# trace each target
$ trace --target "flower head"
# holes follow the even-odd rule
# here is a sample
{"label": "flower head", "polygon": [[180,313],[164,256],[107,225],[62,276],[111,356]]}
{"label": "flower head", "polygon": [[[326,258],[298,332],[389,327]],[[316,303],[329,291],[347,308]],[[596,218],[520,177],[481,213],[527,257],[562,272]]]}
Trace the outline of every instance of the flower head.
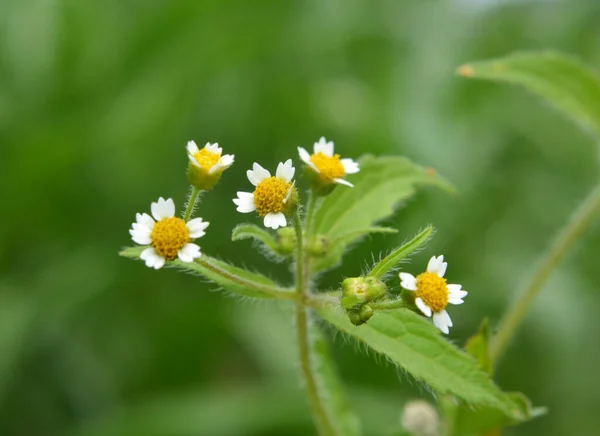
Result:
{"label": "flower head", "polygon": [[222,155],[222,148],[218,146],[218,142],[213,144],[208,143],[200,150],[194,141],[189,141],[187,145],[187,151],[189,160],[188,169],[188,179],[192,185],[199,189],[207,190],[213,187],[221,177],[222,172],[231,166],[234,161],[234,155]]}
{"label": "flower head", "polygon": [[134,242],[141,245],[151,245],[141,253],[140,258],[145,261],[146,266],[160,269],[166,262],[178,258],[184,262],[192,262],[201,255],[199,246],[190,241],[205,235],[205,230],[209,224],[198,217],[187,222],[175,216],[175,205],[172,199],[166,199],[161,198],[151,204],[152,217],[145,213],[136,215],[136,222],[132,224],[132,229],[129,231]]}
{"label": "flower head", "polygon": [[400,273],[401,285],[404,289],[415,292],[415,303],[421,312],[428,317],[433,316],[434,325],[440,329],[443,333],[448,334],[450,328],[453,324],[448,314],[445,309],[449,303],[456,305],[463,303],[463,299],[468,293],[461,289],[461,285],[457,284],[447,284],[446,279],[443,278],[447,268],[443,255],[438,257],[433,256],[430,260],[427,267],[427,271],[415,277],[408,273]]}
{"label": "flower head", "polygon": [[325,137],[321,137],[319,141],[314,144],[314,152],[311,156],[303,147],[298,147],[299,155],[301,159],[317,176],[318,183],[322,185],[329,185],[333,183],[346,185],[352,187],[353,185],[343,178],[348,174],[358,173],[360,169],[358,163],[349,158],[341,159],[339,154],[334,154],[334,142],[325,140]]}
{"label": "flower head", "polygon": [[265,227],[274,229],[287,226],[286,216],[294,212],[297,205],[297,192],[292,181],[295,171],[290,158],[284,163],[279,163],[275,176],[271,176],[271,174],[257,163],[253,163],[253,169],[247,171],[247,176],[250,182],[256,187],[253,193],[243,192],[237,192],[238,197],[233,200],[237,207],[237,211],[244,213],[255,211],[263,218]]}

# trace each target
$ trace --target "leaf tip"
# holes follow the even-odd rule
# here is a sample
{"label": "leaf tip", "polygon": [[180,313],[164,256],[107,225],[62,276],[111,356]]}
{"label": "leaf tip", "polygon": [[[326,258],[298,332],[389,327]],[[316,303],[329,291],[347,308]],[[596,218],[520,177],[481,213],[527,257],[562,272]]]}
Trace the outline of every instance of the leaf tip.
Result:
{"label": "leaf tip", "polygon": [[468,78],[473,76],[474,74],[474,69],[469,65],[468,64],[464,64],[457,69],[457,74],[463,77],[467,77]]}

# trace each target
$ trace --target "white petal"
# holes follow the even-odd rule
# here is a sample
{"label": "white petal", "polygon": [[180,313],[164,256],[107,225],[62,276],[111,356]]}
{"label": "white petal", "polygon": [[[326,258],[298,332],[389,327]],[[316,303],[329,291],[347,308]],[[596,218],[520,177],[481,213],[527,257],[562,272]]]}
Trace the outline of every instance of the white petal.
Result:
{"label": "white petal", "polygon": [[416,279],[412,274],[401,272],[399,276],[401,280],[401,286],[406,289],[408,290],[415,291],[417,290]]}
{"label": "white petal", "polygon": [[186,263],[193,262],[194,259],[201,256],[200,247],[197,245],[192,243],[188,243],[178,251],[178,256],[181,261]]}
{"label": "white petal", "polygon": [[320,173],[319,169],[316,166],[312,161],[308,161],[310,162],[307,162],[307,165],[316,172],[319,173]]}
{"label": "white petal", "polygon": [[150,230],[152,230],[154,226],[155,222],[150,215],[146,214],[147,213],[139,214],[140,213],[136,214],[136,223],[142,226],[146,227]]}
{"label": "white petal", "polygon": [[265,227],[274,229],[275,230],[281,227],[285,227],[287,224],[287,222],[284,214],[280,212],[281,213],[268,213],[264,218],[264,223]]}
{"label": "white petal", "polygon": [[250,182],[255,186],[263,180],[271,176],[269,171],[260,166],[257,162],[253,164],[253,169],[247,171],[247,176]]}
{"label": "white petal", "polygon": [[151,232],[145,228],[143,229],[133,229],[129,230],[130,235],[132,236],[132,240],[137,244],[142,245],[147,245],[151,243]]}
{"label": "white petal", "polygon": [[295,169],[292,165],[292,160],[288,159],[285,163],[279,163],[277,169],[276,173],[276,177],[284,180],[289,183],[293,178],[295,173]]}
{"label": "white petal", "polygon": [[441,311],[433,314],[433,322],[436,327],[445,334],[449,334],[449,327],[452,327],[452,322],[448,314],[445,310]]}
{"label": "white petal", "polygon": [[160,269],[165,263],[165,259],[159,255],[154,248],[150,247],[143,251],[140,255],[140,259],[144,260],[147,267],[156,269]]}
{"label": "white petal", "polygon": [[328,142],[325,137],[321,137],[318,142],[314,144],[314,152],[317,153],[321,152],[325,155],[330,157],[333,156],[334,152],[334,143],[331,141]]}
{"label": "white petal", "polygon": [[254,211],[256,208],[254,202],[254,197],[253,193],[241,192],[237,192],[238,198],[232,200],[238,206],[236,210],[242,213],[248,213]]}
{"label": "white petal", "polygon": [[173,217],[175,214],[175,206],[173,200],[169,198],[170,199],[164,200],[161,196],[156,203],[151,203],[151,209],[153,217],[158,221],[164,219]]}
{"label": "white petal", "polygon": [[193,154],[199,151],[197,144],[196,145],[195,141],[191,140],[192,141],[188,141],[187,145],[186,149],[187,147],[188,154],[194,155]]}
{"label": "white petal", "polygon": [[188,229],[190,238],[196,239],[201,237],[205,235],[205,229],[209,226],[209,222],[204,221],[199,217],[188,221],[186,225]]}
{"label": "white petal", "polygon": [[198,162],[194,155],[188,153],[188,158],[191,163],[195,166],[199,168],[201,168],[201,166]]}
{"label": "white petal", "polygon": [[345,173],[348,174],[354,174],[359,172],[360,171],[359,164],[351,159],[347,158],[343,159],[341,159],[341,162],[344,168]]}
{"label": "white petal", "polygon": [[444,258],[443,254],[439,257],[433,256],[430,260],[427,267],[427,271],[433,273],[438,274],[438,276],[443,277],[445,273],[447,267],[447,263],[443,262]]}
{"label": "white petal", "polygon": [[449,296],[448,301],[449,304],[458,305],[462,304],[465,302],[461,298]]}
{"label": "white petal", "polygon": [[234,162],[234,155],[224,155],[220,158],[219,162],[220,166],[225,169],[226,169],[231,166]]}
{"label": "white petal", "polygon": [[215,154],[219,154],[219,156],[222,152],[222,147],[221,149],[218,145],[218,143],[210,144],[210,142],[207,142],[204,148],[210,152]]}
{"label": "white petal", "polygon": [[355,186],[353,184],[349,182],[344,179],[340,178],[334,178],[333,181],[335,183],[345,185],[351,187]]}
{"label": "white petal", "polygon": [[304,148],[300,147],[298,147],[299,156],[304,163],[306,163],[310,162],[310,155]]}
{"label": "white petal", "polygon": [[462,299],[468,295],[468,291],[461,290],[461,285],[457,285],[449,284],[447,287],[449,294],[450,297],[454,298],[458,298]]}
{"label": "white petal", "polygon": [[426,305],[422,298],[415,298],[415,303],[422,313],[428,317],[431,317],[432,313],[430,307]]}
{"label": "white petal", "polygon": [[212,166],[208,172],[209,175],[214,173],[221,169],[220,161],[216,161],[218,162]]}

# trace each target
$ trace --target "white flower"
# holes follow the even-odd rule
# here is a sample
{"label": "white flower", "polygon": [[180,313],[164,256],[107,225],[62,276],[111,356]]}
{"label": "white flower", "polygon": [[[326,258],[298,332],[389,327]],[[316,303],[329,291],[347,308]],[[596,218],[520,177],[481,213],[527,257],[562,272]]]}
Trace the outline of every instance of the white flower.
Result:
{"label": "white flower", "polygon": [[415,303],[421,312],[428,317],[433,316],[434,325],[441,330],[444,334],[449,334],[449,329],[453,324],[448,314],[445,309],[449,303],[455,305],[463,304],[463,298],[469,293],[461,289],[461,285],[457,284],[447,284],[446,279],[443,278],[447,268],[443,255],[438,257],[433,256],[430,260],[427,267],[427,271],[416,277],[408,273],[400,273],[401,285],[404,289],[416,292],[415,299]]}
{"label": "white flower", "polygon": [[234,155],[222,155],[222,148],[218,146],[218,142],[213,144],[208,143],[200,150],[194,140],[187,142],[187,151],[189,160],[192,165],[204,171],[206,174],[211,175],[222,172],[233,164],[234,160]]}
{"label": "white flower", "polygon": [[161,198],[151,204],[152,217],[145,213],[136,215],[136,222],[132,224],[132,229],[129,231],[134,242],[140,245],[151,245],[141,253],[140,258],[145,261],[146,266],[159,270],[165,263],[178,257],[182,262],[191,262],[201,256],[200,247],[190,241],[205,235],[205,231],[209,224],[200,218],[195,218],[187,222],[175,216],[175,205],[172,199],[166,199]]}
{"label": "white flower", "polygon": [[353,185],[344,179],[344,175],[358,173],[360,169],[358,163],[348,158],[340,159],[340,155],[334,153],[334,143],[325,139],[325,137],[321,137],[319,141],[314,144],[314,152],[312,155],[302,147],[298,147],[299,155],[302,161],[308,165],[314,172],[318,174],[320,179],[323,184],[328,184],[332,183],[343,184],[352,187]]}
{"label": "white flower", "polygon": [[270,172],[265,169],[257,163],[253,163],[253,169],[247,171],[247,176],[249,180],[256,188],[253,193],[243,192],[237,192],[238,197],[232,200],[237,206],[237,211],[244,213],[256,211],[264,220],[265,227],[274,229],[287,226],[287,221],[286,216],[293,212],[294,208],[297,204],[297,193],[292,181],[295,173],[295,169],[292,165],[292,160],[288,159],[285,163],[279,163],[275,176],[271,176]]}

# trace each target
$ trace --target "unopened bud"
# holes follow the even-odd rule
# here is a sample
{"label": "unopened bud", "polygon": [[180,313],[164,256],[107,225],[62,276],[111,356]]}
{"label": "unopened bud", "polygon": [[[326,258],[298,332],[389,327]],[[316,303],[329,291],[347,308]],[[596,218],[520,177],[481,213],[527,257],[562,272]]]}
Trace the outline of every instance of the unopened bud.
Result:
{"label": "unopened bud", "polygon": [[437,436],[439,433],[439,416],[437,410],[427,402],[420,400],[415,400],[407,403],[404,408],[401,419],[402,427],[414,436]]}
{"label": "unopened bud", "polygon": [[282,255],[285,256],[291,255],[296,249],[296,239],[295,230],[291,227],[284,227],[277,230],[277,252]]}
{"label": "unopened bud", "polygon": [[373,316],[374,312],[372,308],[368,305],[364,305],[358,309],[351,309],[347,310],[348,317],[352,324],[357,326],[361,325],[365,323]]}
{"label": "unopened bud", "polygon": [[330,241],[326,236],[322,235],[317,235],[310,243],[308,248],[311,254],[317,257],[322,256],[328,253],[330,246]]}
{"label": "unopened bud", "polygon": [[358,277],[345,279],[342,283],[342,293],[341,304],[344,309],[351,309],[368,302],[377,300],[385,296],[387,291],[385,283],[373,277]]}

